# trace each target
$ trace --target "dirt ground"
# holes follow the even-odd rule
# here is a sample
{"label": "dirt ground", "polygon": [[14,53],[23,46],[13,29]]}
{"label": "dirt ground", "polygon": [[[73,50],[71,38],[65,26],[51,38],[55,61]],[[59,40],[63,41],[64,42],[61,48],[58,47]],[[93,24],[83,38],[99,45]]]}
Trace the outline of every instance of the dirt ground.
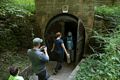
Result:
{"label": "dirt ground", "polygon": [[[61,70],[55,75],[53,75],[53,71],[56,64],[56,62],[54,61],[50,61],[47,65],[47,69],[50,75],[50,76],[49,80],[67,80],[68,77],[72,72],[75,67],[73,63],[69,64],[68,64],[65,62],[64,61],[63,66],[62,70]],[[38,78],[34,79],[37,80],[37,79]]]}
{"label": "dirt ground", "polygon": [[63,63],[63,67],[62,70],[59,71],[58,74],[54,75],[52,75],[54,68],[56,64],[56,62],[52,61],[48,64],[47,63],[47,67],[48,71],[50,74],[51,75],[50,80],[67,80],[68,76],[70,75],[74,68],[74,65],[72,64]]}
{"label": "dirt ground", "polygon": [[7,51],[3,53],[0,52],[0,80],[7,80],[9,76],[9,68],[10,66],[14,66],[19,67],[20,70],[22,70],[30,64],[30,62],[26,53],[24,51],[22,54],[22,52],[18,54],[19,53],[13,52],[8,51],[7,53]]}

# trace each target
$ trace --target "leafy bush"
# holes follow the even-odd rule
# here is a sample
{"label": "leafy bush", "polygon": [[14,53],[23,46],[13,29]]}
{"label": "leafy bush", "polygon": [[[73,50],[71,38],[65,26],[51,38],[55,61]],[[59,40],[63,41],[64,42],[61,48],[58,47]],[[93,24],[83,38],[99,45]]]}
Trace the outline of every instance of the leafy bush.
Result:
{"label": "leafy bush", "polygon": [[19,7],[11,4],[12,3],[2,3],[4,4],[0,5],[1,9],[0,7],[0,11],[1,13],[0,14],[1,16],[14,15],[21,17],[24,17],[24,15],[29,15],[29,16],[33,14],[29,11],[25,9]]}
{"label": "leafy bush", "polygon": [[0,40],[1,38],[0,43],[0,51],[8,49],[12,51],[13,50],[17,50],[14,48],[18,48],[15,46],[17,45],[17,41],[16,38],[13,34],[12,30],[8,29],[6,29],[1,31],[0,32]]}
{"label": "leafy bush", "polygon": [[[77,80],[116,80],[120,79],[120,72],[119,74],[120,68],[119,69],[120,65],[120,45],[119,47],[120,43],[119,44],[120,40],[120,32],[119,30],[114,33],[113,34],[111,37],[104,37],[104,39],[108,42],[105,46],[104,51],[104,53],[97,55],[92,55],[86,59],[85,60],[85,61],[80,64],[80,69],[77,74],[76,79]],[[119,25],[118,27],[120,27]]]}
{"label": "leafy bush", "polygon": [[[78,72],[77,73],[75,80],[119,80],[120,78],[120,16],[119,18],[120,14],[120,6],[117,7],[117,6],[110,7],[106,6],[100,6],[102,7],[97,7],[96,10],[96,14],[104,16],[109,16],[113,18],[116,18],[115,22],[117,23],[117,26],[114,28],[112,33],[108,33],[106,34],[102,33],[102,29],[100,33],[99,28],[95,29],[95,33],[93,37],[96,39],[97,43],[98,42],[100,41],[97,41],[98,40],[102,39],[105,43],[103,47],[101,47],[103,51],[103,52],[100,53],[102,54],[93,54],[87,58],[79,64],[80,68]],[[95,50],[95,53],[99,53],[99,50],[92,49]],[[97,47],[95,44],[94,47]],[[98,32],[99,30],[99,34]]]}
{"label": "leafy bush", "polygon": [[4,15],[4,16],[8,14],[13,14],[14,15],[24,17],[22,16],[26,14],[27,15],[32,15],[35,11],[35,4],[34,0],[1,0],[0,7],[0,15]]}
{"label": "leafy bush", "polygon": [[14,5],[26,10],[28,10],[30,12],[34,13],[35,11],[35,0],[12,0],[12,2]]}
{"label": "leafy bush", "polygon": [[[31,47],[32,35],[31,37],[32,32],[31,31],[33,30],[31,30],[33,26],[34,22],[34,19],[32,18],[33,14],[33,9],[29,10],[21,6],[17,5],[17,2],[12,3],[14,2],[11,1],[16,1],[14,0],[0,0],[0,80],[7,80],[9,76],[8,67],[12,65],[17,66],[21,68],[20,70],[22,70],[27,66],[30,64],[28,58],[26,54],[25,55],[23,54],[27,52],[23,52],[25,50],[22,50],[30,47]],[[18,53],[18,50],[20,51],[22,51]],[[27,7],[31,7],[29,6],[31,5],[27,6]],[[23,1],[25,2],[27,0]],[[19,0],[16,0],[17,1]]]}
{"label": "leafy bush", "polygon": [[[30,46],[32,35],[31,37],[32,32],[31,34],[32,27],[34,23],[33,21],[35,20],[33,18],[32,22],[30,21],[31,17],[33,14],[33,12],[32,11],[25,8],[24,9],[24,5],[27,5],[24,2],[28,3],[29,2],[33,0],[28,0],[23,2],[21,5],[23,4],[23,8],[22,6],[18,6],[21,4],[17,2],[20,1],[18,2],[22,2],[22,0],[5,0],[1,2],[0,5],[0,40],[1,38],[0,45],[0,51],[4,51],[4,49],[12,50],[16,50],[18,47],[27,48]],[[27,6],[29,9],[31,5],[32,8],[34,3],[35,2],[30,2],[32,3],[28,5],[30,6]]]}
{"label": "leafy bush", "polygon": [[[95,19],[96,20],[94,25],[98,33],[102,34],[102,32],[104,36],[104,34],[108,34],[114,33],[114,30],[117,26],[118,25],[120,24],[120,6],[107,6],[103,5],[105,6],[99,6],[98,8],[98,5],[95,9],[95,16],[96,14]],[[111,35],[107,35],[109,36]]]}
{"label": "leafy bush", "polygon": [[101,6],[97,7],[96,5],[95,9],[95,13],[101,15],[106,15],[115,16],[120,15],[120,6],[109,6],[103,5],[105,6]]}

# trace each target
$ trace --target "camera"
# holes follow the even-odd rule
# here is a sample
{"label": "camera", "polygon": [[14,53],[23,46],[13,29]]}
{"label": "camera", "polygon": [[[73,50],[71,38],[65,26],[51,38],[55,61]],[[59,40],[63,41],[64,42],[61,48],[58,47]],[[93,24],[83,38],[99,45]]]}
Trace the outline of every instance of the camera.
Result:
{"label": "camera", "polygon": [[40,49],[41,51],[45,51],[43,50],[48,47],[45,46],[41,46]]}

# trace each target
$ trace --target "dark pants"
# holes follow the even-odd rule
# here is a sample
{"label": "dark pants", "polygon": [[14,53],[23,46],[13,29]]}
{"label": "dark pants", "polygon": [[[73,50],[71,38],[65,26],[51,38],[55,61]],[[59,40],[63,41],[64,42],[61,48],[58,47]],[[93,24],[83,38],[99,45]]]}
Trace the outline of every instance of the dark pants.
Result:
{"label": "dark pants", "polygon": [[57,72],[62,69],[62,62],[57,62],[55,69],[55,72]]}
{"label": "dark pants", "polygon": [[67,50],[70,55],[70,59],[72,63],[74,60],[74,50]]}
{"label": "dark pants", "polygon": [[57,63],[55,69],[56,72],[59,72],[57,71],[62,69],[62,64],[64,60],[64,53],[57,53]]}
{"label": "dark pants", "polygon": [[45,70],[37,74],[36,75],[38,76],[38,80],[48,80],[49,77],[47,71]]}

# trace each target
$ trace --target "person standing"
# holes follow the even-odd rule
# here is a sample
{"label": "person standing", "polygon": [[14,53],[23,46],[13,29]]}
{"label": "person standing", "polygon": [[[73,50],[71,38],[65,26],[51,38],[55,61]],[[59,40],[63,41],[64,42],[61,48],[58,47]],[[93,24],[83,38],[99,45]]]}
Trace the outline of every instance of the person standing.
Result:
{"label": "person standing", "polygon": [[66,38],[66,40],[67,50],[70,55],[70,59],[72,63],[74,60],[74,51],[73,47],[74,47],[73,43],[73,39],[72,34],[71,32],[68,32],[68,34]]}
{"label": "person standing", "polygon": [[64,60],[64,53],[65,51],[67,57],[69,55],[65,47],[62,39],[61,38],[62,36],[60,32],[57,32],[56,34],[56,38],[53,44],[53,46],[51,50],[51,52],[55,53],[57,56],[57,61],[56,59],[57,63],[56,66],[54,70],[54,73],[52,74],[56,75],[58,72],[58,71],[62,69],[62,64]]}
{"label": "person standing", "polygon": [[[47,72],[45,64],[49,61],[49,57],[47,52],[47,48],[45,47],[40,47],[40,44],[44,41],[42,39],[38,38],[34,38],[33,41],[33,48],[32,49],[28,49],[27,53],[32,64],[32,68],[33,72],[37,75],[39,80],[48,80],[48,76],[49,78],[48,73],[49,72]],[[42,48],[44,51],[43,53],[41,50]]]}

